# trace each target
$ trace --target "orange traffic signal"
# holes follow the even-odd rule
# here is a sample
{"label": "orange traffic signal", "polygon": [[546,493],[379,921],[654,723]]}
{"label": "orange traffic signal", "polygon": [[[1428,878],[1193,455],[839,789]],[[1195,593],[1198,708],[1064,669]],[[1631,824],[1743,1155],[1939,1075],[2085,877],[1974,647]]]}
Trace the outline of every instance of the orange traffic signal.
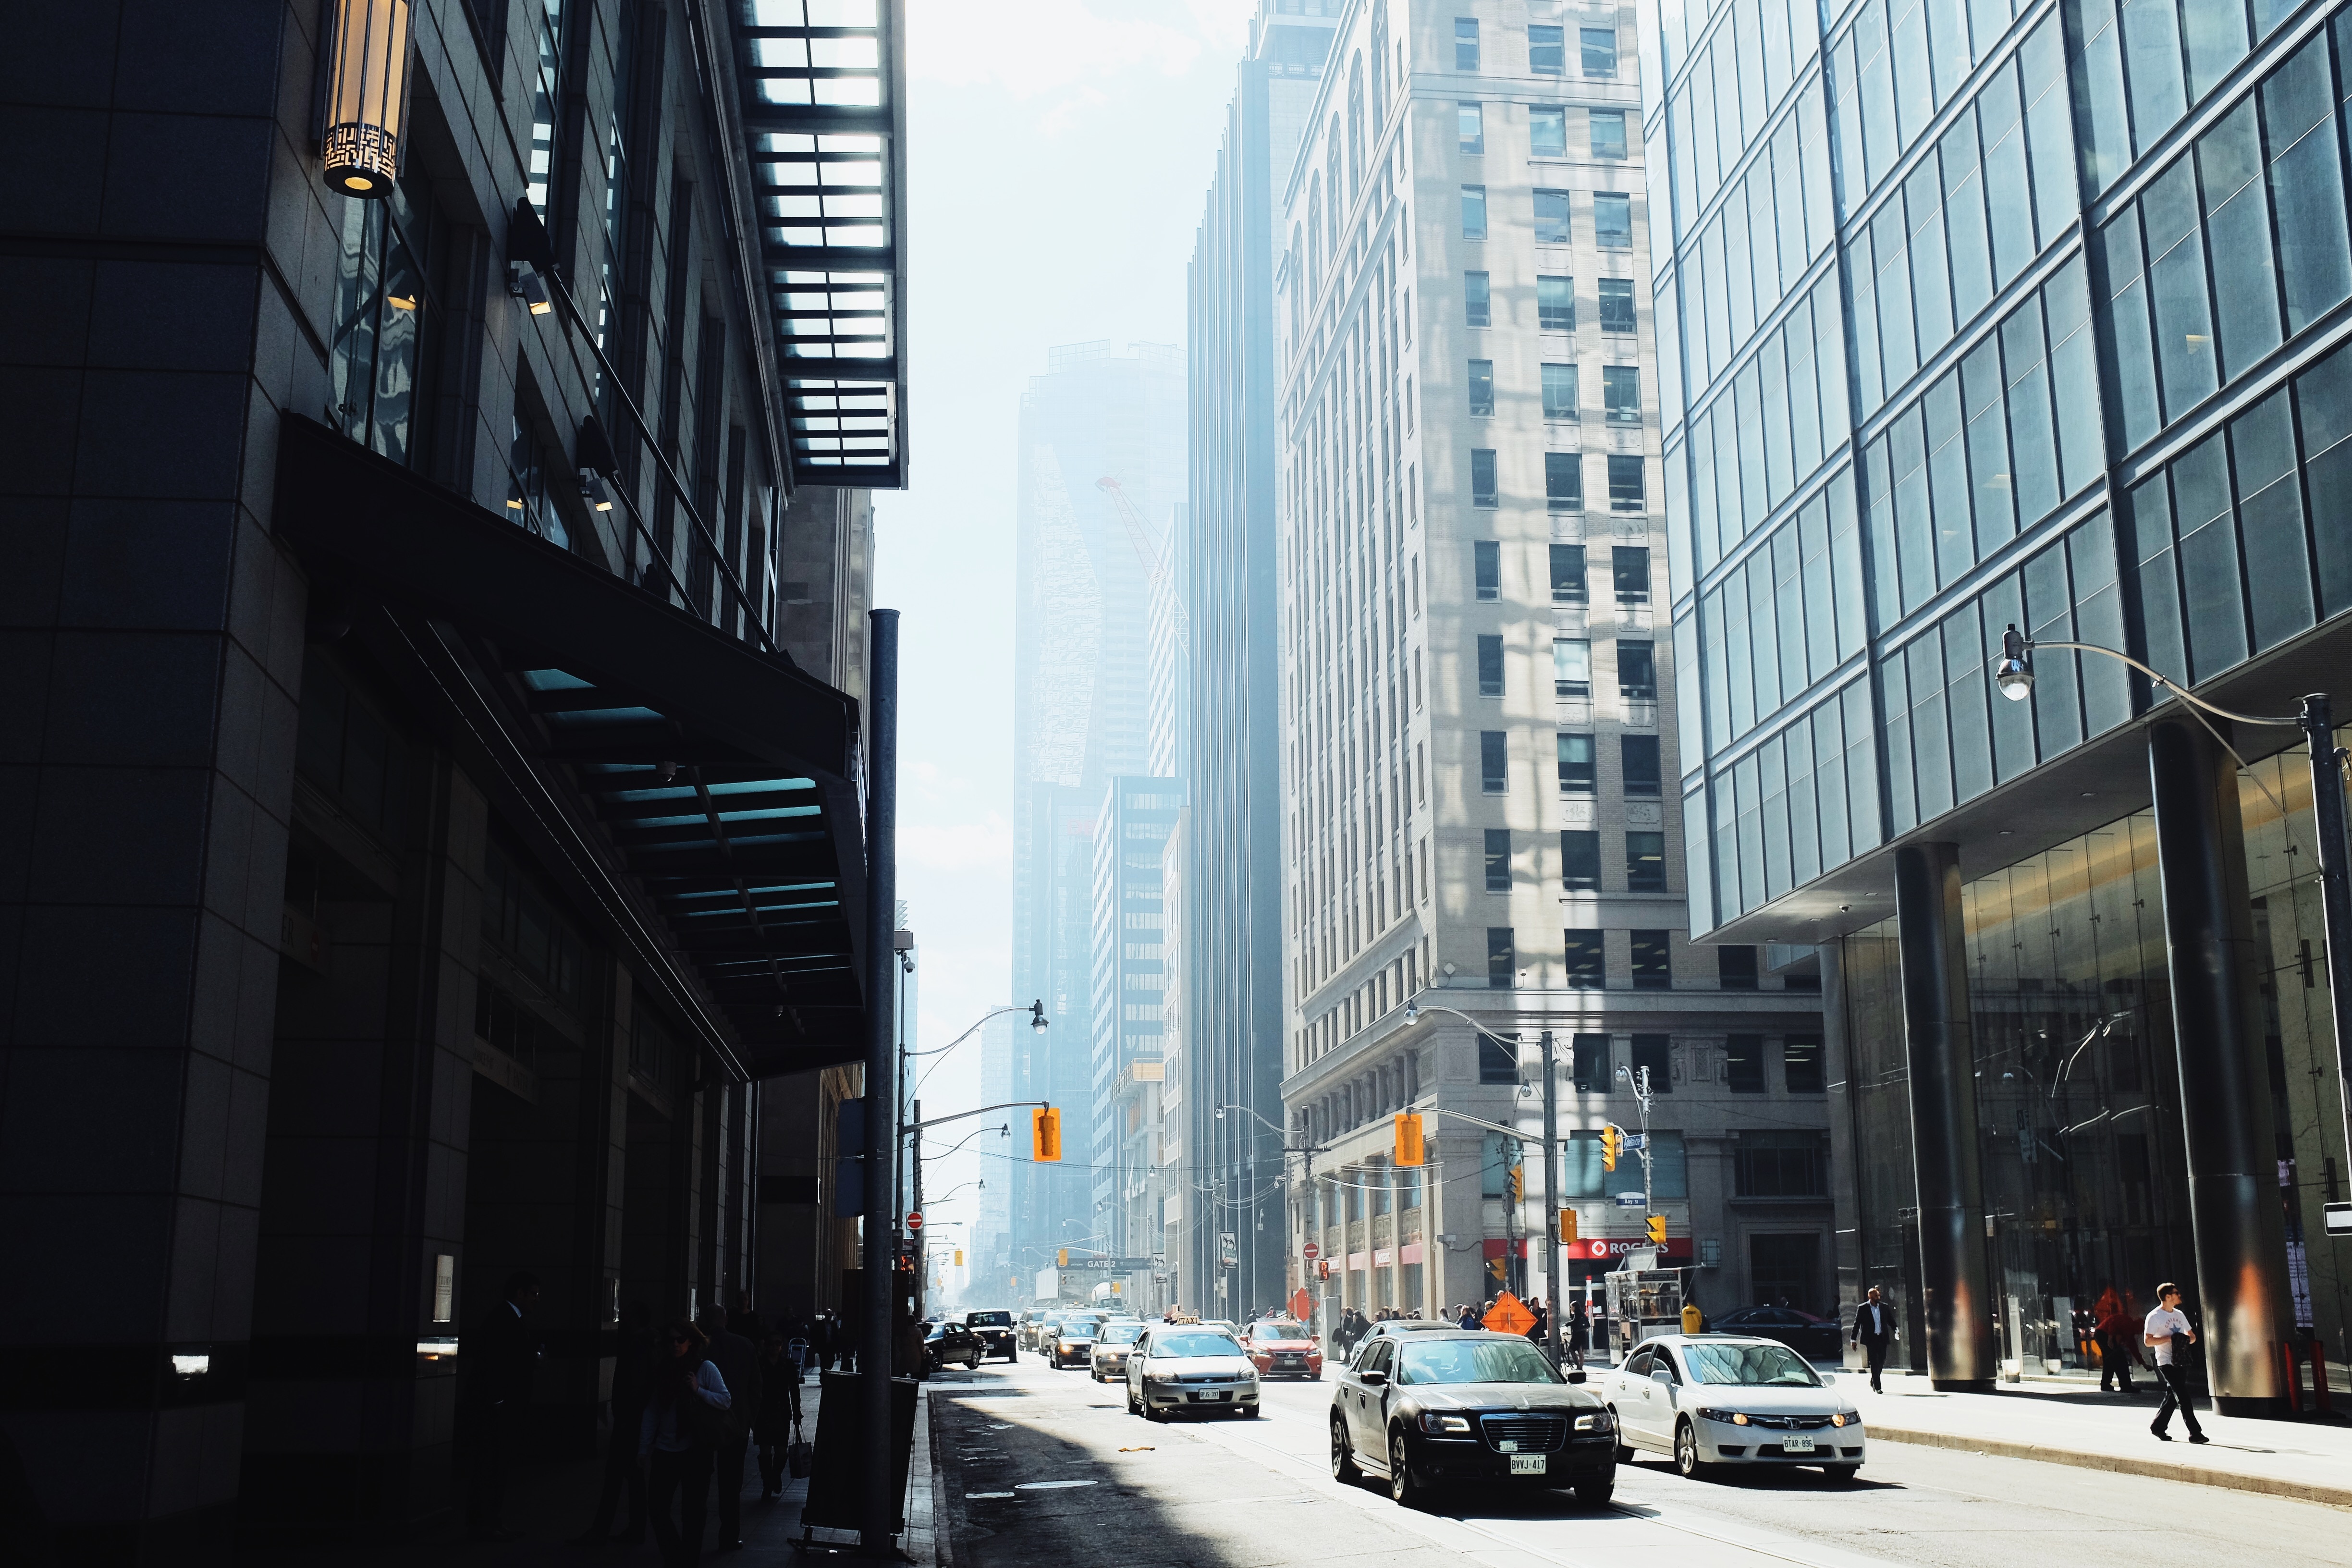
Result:
{"label": "orange traffic signal", "polygon": [[1564,1245],[1574,1244],[1579,1239],[1577,1212],[1570,1209],[1562,1209],[1558,1212],[1558,1223],[1559,1241]]}
{"label": "orange traffic signal", "polygon": [[1524,1193],[1524,1165],[1516,1163],[1508,1170],[1508,1196],[1512,1205],[1517,1205],[1522,1201]]}
{"label": "orange traffic signal", "polygon": [[1663,1247],[1666,1241],[1667,1221],[1663,1215],[1652,1215],[1646,1219],[1645,1226],[1648,1240],[1654,1245]]}
{"label": "orange traffic signal", "polygon": [[1395,1144],[1394,1163],[1400,1167],[1418,1167],[1425,1163],[1423,1120],[1417,1113],[1398,1113],[1394,1118]]}
{"label": "orange traffic signal", "polygon": [[1059,1110],[1049,1105],[1033,1110],[1033,1160],[1041,1163],[1059,1163],[1062,1158],[1062,1142]]}
{"label": "orange traffic signal", "polygon": [[1612,1125],[1603,1127],[1601,1135],[1604,1169],[1612,1172],[1617,1168],[1622,1136],[1622,1131]]}

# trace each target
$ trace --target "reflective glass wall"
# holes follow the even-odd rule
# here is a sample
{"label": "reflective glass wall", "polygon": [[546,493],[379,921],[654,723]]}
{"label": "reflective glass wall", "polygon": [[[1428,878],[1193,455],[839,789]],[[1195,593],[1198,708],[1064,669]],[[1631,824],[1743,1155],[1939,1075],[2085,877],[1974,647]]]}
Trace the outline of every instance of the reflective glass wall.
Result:
{"label": "reflective glass wall", "polygon": [[[2093,1311],[2109,1289],[2137,1316],[2153,1305],[2152,1286],[2169,1278],[2194,1286],[2194,1253],[2187,1211],[2179,1106],[2152,813],[2141,812],[1965,885],[1963,901],[1989,1236],[1984,1243],[2000,1357],[2031,1374],[2097,1369],[2076,1336],[2075,1310]],[[2340,1196],[2344,1132],[2329,1066],[2334,1050],[2313,863],[2308,772],[2294,755],[2262,762],[2239,780],[2265,1036],[2295,1319],[2342,1355],[2352,1284],[2318,1235],[2321,1204]],[[1925,1331],[1917,1322],[1916,1202],[1895,937],[1891,921],[1843,941],[1845,1105],[1850,1131],[1838,1176],[1856,1203],[1854,1243],[1841,1258],[1841,1296],[1850,1302],[1875,1284],[1912,1320],[1896,1359],[1925,1358]]]}

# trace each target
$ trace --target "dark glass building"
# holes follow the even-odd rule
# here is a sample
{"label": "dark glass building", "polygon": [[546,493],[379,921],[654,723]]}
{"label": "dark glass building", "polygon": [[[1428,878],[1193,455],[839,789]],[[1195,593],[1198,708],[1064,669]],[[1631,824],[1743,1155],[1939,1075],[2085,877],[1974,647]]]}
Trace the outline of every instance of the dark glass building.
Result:
{"label": "dark glass building", "polygon": [[10,1502],[6,1554],[94,1565],[208,1563],[234,1543],[441,1539],[497,1517],[499,1468],[597,1452],[631,1310],[808,1312],[845,1293],[827,1158],[762,1171],[760,1126],[826,1127],[865,1041],[864,489],[900,483],[900,54],[892,4],[812,29],[796,4],[673,6],[631,0],[478,0],[435,5],[43,7],[9,19],[0,149],[0,1435],[43,1520]]}
{"label": "dark glass building", "polygon": [[[2346,1146],[2321,929],[2309,777],[2293,725],[2203,721],[2178,688],[2241,715],[2287,717],[2352,668],[2352,517],[2337,474],[2352,449],[2352,248],[2347,248],[2345,100],[2352,91],[2352,19],[2331,5],[1871,0],[1826,5],[1665,4],[1646,7],[1642,72],[1659,319],[1693,934],[1816,948],[1829,1011],[1843,1297],[1880,1285],[1908,1314],[1908,1353],[1942,1384],[2095,1370],[2074,1322],[2112,1293],[2137,1317],[2163,1279],[2182,1282],[2207,1336],[2201,1365],[2224,1409],[2267,1413],[2288,1400],[2285,1345],[2316,1336],[2341,1368],[2352,1283],[2318,1232],[2319,1205],[2339,1196]],[[2085,643],[2137,660],[2045,647],[2028,700],[2006,700],[1991,672],[2009,625],[2044,643]]]}

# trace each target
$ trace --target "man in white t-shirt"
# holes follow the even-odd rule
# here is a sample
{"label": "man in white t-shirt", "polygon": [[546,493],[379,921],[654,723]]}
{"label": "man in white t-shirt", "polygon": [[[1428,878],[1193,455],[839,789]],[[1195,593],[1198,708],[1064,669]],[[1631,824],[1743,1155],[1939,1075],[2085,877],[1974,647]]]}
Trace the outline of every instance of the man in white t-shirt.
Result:
{"label": "man in white t-shirt", "polygon": [[2163,1396],[2150,1431],[2160,1440],[2171,1441],[2167,1426],[2177,1405],[2188,1427],[2192,1445],[2210,1441],[2202,1431],[2182,1380],[2182,1368],[2175,1363],[2174,1346],[2179,1339],[2193,1344],[2197,1337],[2186,1315],[2179,1310],[2182,1293],[2177,1284],[2167,1282],[2158,1286],[2158,1305],[2147,1315],[2144,1330],[2145,1343],[2153,1350]]}

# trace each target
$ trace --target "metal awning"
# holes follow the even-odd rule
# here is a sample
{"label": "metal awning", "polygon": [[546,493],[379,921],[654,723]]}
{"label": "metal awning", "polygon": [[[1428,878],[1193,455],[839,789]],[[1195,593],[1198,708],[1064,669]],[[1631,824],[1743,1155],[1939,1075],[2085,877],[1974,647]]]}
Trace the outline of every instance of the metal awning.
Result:
{"label": "metal awning", "polygon": [[791,464],[794,483],[891,489],[906,483],[904,0],[735,0],[732,47],[763,279],[773,317],[784,384]]}
{"label": "metal awning", "polygon": [[864,1055],[863,926],[866,882],[856,702],[814,679],[311,421],[289,415],[282,419],[274,528],[322,579],[354,596],[420,615],[457,633],[410,640],[436,689],[456,706],[457,725],[505,773],[530,769],[523,813],[625,948],[656,970],[689,1028],[749,1079],[858,1059]]}

